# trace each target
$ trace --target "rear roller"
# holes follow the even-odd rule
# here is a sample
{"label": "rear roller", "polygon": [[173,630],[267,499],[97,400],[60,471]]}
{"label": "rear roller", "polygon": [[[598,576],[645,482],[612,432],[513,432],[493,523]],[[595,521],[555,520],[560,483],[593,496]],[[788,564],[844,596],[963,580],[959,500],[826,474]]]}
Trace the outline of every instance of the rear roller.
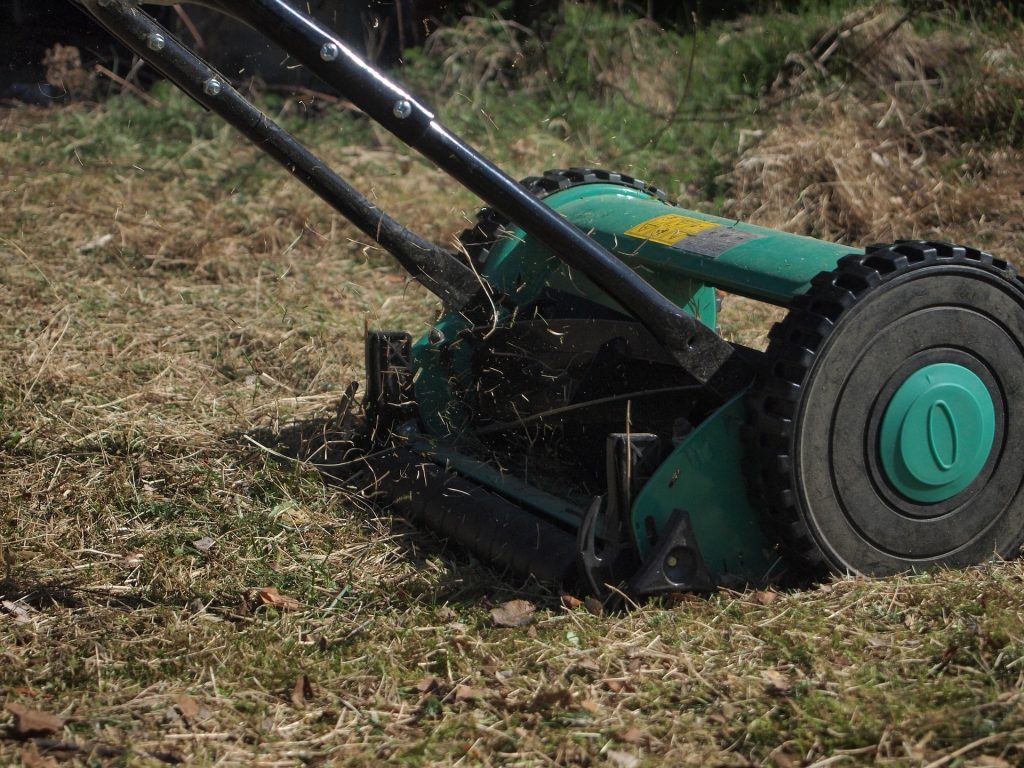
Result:
{"label": "rear roller", "polygon": [[843,258],[836,269],[819,275],[784,320],[772,329],[766,364],[750,398],[751,437],[755,474],[753,481],[785,547],[814,571],[883,575],[942,566],[959,568],[994,557],[1017,557],[1024,537],[1024,287],[1011,267],[983,252],[941,243],[903,242]]}

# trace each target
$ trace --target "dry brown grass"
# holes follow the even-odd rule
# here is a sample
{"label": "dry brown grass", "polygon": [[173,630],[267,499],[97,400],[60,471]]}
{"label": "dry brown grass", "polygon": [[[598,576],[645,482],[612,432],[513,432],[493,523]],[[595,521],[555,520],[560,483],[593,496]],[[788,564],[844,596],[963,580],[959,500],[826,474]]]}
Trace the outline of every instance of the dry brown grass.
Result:
{"label": "dry brown grass", "polygon": [[[1019,87],[1018,57],[1011,59],[1005,51],[1024,47],[1024,33],[1019,32],[996,44],[973,39],[962,30],[940,30],[926,36],[916,33],[898,12],[883,6],[852,15],[843,28],[846,34],[814,56],[802,55],[800,75],[781,81],[771,97],[781,104],[810,107],[774,111],[779,123],[756,134],[736,164],[736,188],[730,211],[741,218],[803,234],[855,244],[917,238],[963,242],[983,247],[1012,262],[1020,261],[1024,243],[1017,225],[1024,213],[1024,152],[1007,146],[1010,128],[998,142],[1000,113],[993,111],[992,102]],[[977,55],[979,48],[987,49],[980,60],[988,62],[968,88],[951,68],[971,50]],[[960,121],[987,120],[995,142],[974,142],[962,124],[936,119],[955,114]],[[819,78],[840,64],[853,67],[857,74],[845,88],[824,87]]]}

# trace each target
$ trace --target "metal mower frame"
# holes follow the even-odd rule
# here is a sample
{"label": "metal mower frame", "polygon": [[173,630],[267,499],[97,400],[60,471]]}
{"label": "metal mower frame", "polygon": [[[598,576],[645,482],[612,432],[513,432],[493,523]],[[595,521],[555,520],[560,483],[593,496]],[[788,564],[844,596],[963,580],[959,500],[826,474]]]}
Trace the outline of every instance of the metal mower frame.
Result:
{"label": "metal mower frame", "polygon": [[[773,581],[791,572],[884,574],[1015,556],[1024,540],[1024,441],[1024,287],[1011,266],[981,251],[942,243],[906,241],[853,249],[677,208],[655,189],[624,174],[573,168],[516,182],[443,126],[424,104],[357,56],[331,31],[284,0],[202,0],[201,4],[245,21],[332,86],[369,116],[488,204],[456,252],[438,247],[396,223],[246,99],[222,76],[130,0],[75,0],[89,15],[198,102],[227,121],[395,257],[408,272],[444,302],[444,316],[418,341],[403,332],[374,332],[367,336],[367,460],[392,506],[498,565],[551,582],[578,579],[593,593],[626,592],[636,596]],[[763,354],[726,341],[717,331],[716,288],[790,308]]]}

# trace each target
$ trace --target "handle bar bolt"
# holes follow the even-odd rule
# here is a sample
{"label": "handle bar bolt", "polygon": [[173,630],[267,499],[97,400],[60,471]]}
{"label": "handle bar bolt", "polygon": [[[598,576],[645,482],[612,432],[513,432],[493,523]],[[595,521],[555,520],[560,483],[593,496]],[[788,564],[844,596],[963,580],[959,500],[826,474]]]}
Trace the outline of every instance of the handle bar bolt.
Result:
{"label": "handle bar bolt", "polygon": [[339,46],[333,42],[329,42],[325,43],[320,50],[320,56],[324,61],[329,62],[334,61],[338,56],[340,52]]}
{"label": "handle bar bolt", "polygon": [[393,107],[393,113],[396,118],[404,120],[410,116],[412,112],[412,105],[408,100],[403,99],[396,101]]}
{"label": "handle bar bolt", "polygon": [[147,47],[154,52],[158,52],[164,49],[166,41],[163,35],[156,33],[152,33],[147,39]]}
{"label": "handle bar bolt", "polygon": [[203,88],[204,93],[209,96],[216,96],[220,94],[222,89],[222,83],[217,79],[212,77],[204,81]]}

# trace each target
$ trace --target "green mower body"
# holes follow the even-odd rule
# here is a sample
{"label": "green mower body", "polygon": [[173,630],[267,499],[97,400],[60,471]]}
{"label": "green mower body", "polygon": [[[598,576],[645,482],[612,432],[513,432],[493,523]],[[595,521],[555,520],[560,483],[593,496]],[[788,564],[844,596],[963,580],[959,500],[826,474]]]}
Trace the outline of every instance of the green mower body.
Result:
{"label": "green mower body", "polygon": [[[951,246],[911,243],[862,251],[670,206],[653,190],[622,175],[572,171],[531,181],[547,205],[595,239],[679,306],[710,328],[717,329],[717,290],[796,309],[797,353],[775,335],[767,353],[744,350],[752,373],[748,383],[725,402],[717,402],[676,368],[616,302],[519,229],[485,210],[477,229],[463,234],[474,266],[500,298],[486,322],[450,311],[409,348],[404,411],[395,424],[414,454],[500,498],[574,541],[577,562],[564,563],[566,574],[580,567],[594,590],[619,582],[638,594],[769,582],[792,570],[793,560],[834,570],[890,572],[955,557],[966,543],[1006,549],[989,525],[1001,515],[967,514],[971,528],[917,551],[917,536],[958,524],[950,503],[988,471],[998,421],[1005,424],[1006,397],[995,383],[991,363],[964,349],[954,316],[943,338],[909,344],[922,363],[905,369],[897,358],[862,363],[874,339],[823,372],[839,376],[831,405],[851,399],[844,387],[871,372],[867,386],[894,403],[871,403],[873,424],[842,435],[829,426],[803,438],[793,428],[803,417],[781,407],[818,389],[813,360],[862,294],[898,278],[912,282],[958,271],[1020,293],[1011,271],[985,254]],[[882,491],[852,496],[841,475],[821,488],[839,509],[834,543],[815,527],[812,502],[798,478],[779,489],[773,475],[795,472],[793,453],[807,450],[813,436],[815,455],[804,453],[797,459],[829,467],[844,450]],[[869,529],[908,521],[908,537],[894,543]],[[495,542],[474,533],[462,542],[493,561]],[[940,297],[920,315],[950,321],[948,298]],[[866,562],[852,561],[844,548],[849,537],[858,540],[852,550],[869,553]],[[404,510],[422,518],[426,511],[410,496]],[[550,552],[537,550],[550,577]],[[371,385],[371,402],[384,388]],[[861,446],[840,448],[848,438]]]}

